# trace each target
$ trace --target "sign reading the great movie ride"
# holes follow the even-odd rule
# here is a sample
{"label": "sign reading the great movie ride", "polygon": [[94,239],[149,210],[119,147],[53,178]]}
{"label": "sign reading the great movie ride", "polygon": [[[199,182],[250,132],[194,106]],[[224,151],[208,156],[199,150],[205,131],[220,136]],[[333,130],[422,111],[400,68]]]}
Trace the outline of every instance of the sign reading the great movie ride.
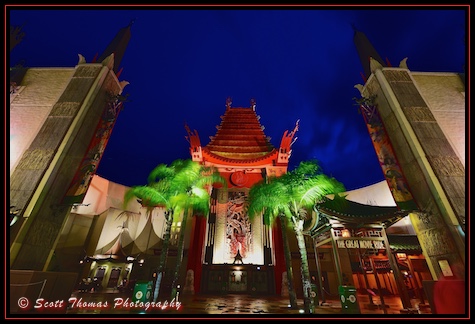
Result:
{"label": "sign reading the great movie ride", "polygon": [[340,239],[336,241],[338,249],[339,248],[354,248],[359,249],[357,248],[366,249],[385,249],[385,247],[383,241],[377,240],[368,240],[348,239]]}

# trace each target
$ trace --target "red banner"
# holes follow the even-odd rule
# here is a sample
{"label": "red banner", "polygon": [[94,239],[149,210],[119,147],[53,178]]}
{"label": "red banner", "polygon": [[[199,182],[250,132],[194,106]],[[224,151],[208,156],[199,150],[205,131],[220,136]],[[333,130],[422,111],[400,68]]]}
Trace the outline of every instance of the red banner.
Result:
{"label": "red banner", "polygon": [[382,169],[394,199],[398,207],[402,210],[418,210],[417,205],[410,191],[400,166],[398,162],[384,126],[382,122],[378,111],[375,106],[364,103],[360,105],[360,110],[364,118],[366,124]]}
{"label": "red banner", "polygon": [[61,204],[65,204],[70,205],[80,203],[82,202],[92,179],[98,167],[99,163],[111,134],[119,113],[122,107],[122,102],[117,100],[106,103],[107,105],[96,128],[94,135],[89,145],[85,155],[79,166],[77,171]]}

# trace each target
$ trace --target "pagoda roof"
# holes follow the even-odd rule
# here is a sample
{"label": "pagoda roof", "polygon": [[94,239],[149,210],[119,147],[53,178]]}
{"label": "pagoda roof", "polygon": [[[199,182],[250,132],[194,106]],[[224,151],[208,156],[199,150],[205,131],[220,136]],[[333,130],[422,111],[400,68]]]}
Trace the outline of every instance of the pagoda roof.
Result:
{"label": "pagoda roof", "polygon": [[264,127],[260,123],[259,118],[256,113],[254,107],[245,108],[228,106],[223,116],[221,116],[222,122],[217,128],[216,136],[210,137],[210,143],[203,148],[203,153],[222,160],[239,161],[253,161],[266,159],[270,156],[277,155],[277,151],[263,131]]}
{"label": "pagoda roof", "polygon": [[391,250],[395,252],[408,253],[408,254],[413,253],[422,253],[422,249],[419,241],[417,235],[409,234],[387,234],[387,236]]}
{"label": "pagoda roof", "polygon": [[383,223],[388,227],[403,218],[408,213],[398,209],[397,207],[391,206],[379,206],[367,205],[345,199],[347,197],[336,194],[332,200],[328,197],[324,197],[323,201],[317,204],[316,207],[319,212],[329,217],[348,224],[362,224]]}

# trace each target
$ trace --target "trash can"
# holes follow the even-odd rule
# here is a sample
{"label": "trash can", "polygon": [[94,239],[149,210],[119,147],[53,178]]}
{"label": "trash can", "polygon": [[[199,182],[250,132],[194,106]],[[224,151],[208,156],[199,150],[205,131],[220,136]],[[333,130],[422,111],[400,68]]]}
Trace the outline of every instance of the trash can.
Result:
{"label": "trash can", "polygon": [[153,282],[151,281],[137,281],[134,287],[133,295],[132,300],[134,302],[147,302],[149,301],[152,294],[152,290]]}
{"label": "trash can", "polygon": [[351,314],[359,314],[361,313],[357,299],[357,291],[355,287],[353,286],[339,286],[339,292],[342,308],[342,313]]}

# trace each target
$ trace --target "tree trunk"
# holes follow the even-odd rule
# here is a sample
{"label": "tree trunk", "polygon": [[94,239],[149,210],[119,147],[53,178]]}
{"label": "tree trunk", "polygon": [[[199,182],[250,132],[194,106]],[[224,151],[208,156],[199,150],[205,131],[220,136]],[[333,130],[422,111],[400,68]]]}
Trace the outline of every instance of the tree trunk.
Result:
{"label": "tree trunk", "polygon": [[293,278],[292,263],[290,250],[288,241],[287,230],[287,220],[284,214],[279,216],[281,223],[282,236],[283,240],[284,254],[286,266],[287,278],[288,283],[289,299],[290,305],[292,309],[297,309],[297,299],[295,290],[293,282]]}
{"label": "tree trunk", "polygon": [[153,301],[156,302],[159,294],[161,282],[165,271],[168,253],[171,233],[171,228],[173,220],[173,214],[169,211],[165,211],[164,216],[165,214],[166,224],[162,247],[160,257],[159,265],[157,271],[157,278],[155,283],[155,287],[153,297]]}
{"label": "tree trunk", "polygon": [[171,293],[170,300],[172,300],[177,297],[177,283],[179,279],[179,275],[183,258],[184,243],[186,226],[188,215],[188,210],[185,210],[183,214],[182,224],[180,230],[180,234],[178,244],[177,256],[174,273]]}
{"label": "tree trunk", "polygon": [[[295,224],[295,231],[301,257],[301,272],[303,288],[304,304],[304,312],[308,314],[314,313],[314,302],[311,296],[311,283],[308,262],[307,254],[307,250],[305,244],[304,236],[301,228],[304,224]],[[300,222],[304,221],[297,221]]]}

